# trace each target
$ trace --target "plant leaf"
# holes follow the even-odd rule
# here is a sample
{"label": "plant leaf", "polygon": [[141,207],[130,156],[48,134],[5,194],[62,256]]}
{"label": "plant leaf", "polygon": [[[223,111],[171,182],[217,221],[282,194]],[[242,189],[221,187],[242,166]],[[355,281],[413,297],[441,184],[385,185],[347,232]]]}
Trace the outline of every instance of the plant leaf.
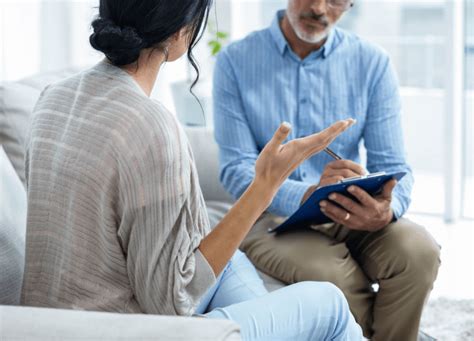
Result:
{"label": "plant leaf", "polygon": [[222,45],[221,44],[217,42],[212,49],[211,53],[213,57],[214,56],[217,55],[221,49],[222,47]]}
{"label": "plant leaf", "polygon": [[226,32],[218,31],[216,34],[218,38],[222,39],[226,39],[228,38],[228,34]]}

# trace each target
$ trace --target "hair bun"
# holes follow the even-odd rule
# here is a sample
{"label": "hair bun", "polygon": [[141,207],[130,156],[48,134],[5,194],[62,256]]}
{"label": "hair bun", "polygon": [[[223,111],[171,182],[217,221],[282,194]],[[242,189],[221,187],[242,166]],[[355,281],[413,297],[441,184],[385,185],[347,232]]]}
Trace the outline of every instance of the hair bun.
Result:
{"label": "hair bun", "polygon": [[129,27],[121,27],[117,25],[109,19],[98,18],[92,22],[92,25],[94,32],[90,37],[90,43],[94,49],[103,52],[106,56],[113,64],[118,66],[125,65],[135,62],[138,59],[140,52],[146,45],[144,41],[140,36],[135,28]]}

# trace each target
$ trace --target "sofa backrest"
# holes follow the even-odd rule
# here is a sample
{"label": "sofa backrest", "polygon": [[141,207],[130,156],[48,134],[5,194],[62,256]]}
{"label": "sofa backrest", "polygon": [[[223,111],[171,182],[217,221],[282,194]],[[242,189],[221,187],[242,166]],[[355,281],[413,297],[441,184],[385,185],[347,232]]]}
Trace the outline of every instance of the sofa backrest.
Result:
{"label": "sofa backrest", "polygon": [[24,153],[24,146],[27,129],[32,110],[42,91],[47,85],[58,80],[69,76],[79,71],[76,67],[55,72],[44,73],[14,82],[0,82],[0,143],[3,147],[19,177],[23,184],[25,184]]}
{"label": "sofa backrest", "polygon": [[219,175],[218,146],[214,138],[213,128],[209,127],[185,127],[185,131],[192,147],[196,166],[199,176],[200,184],[204,197],[206,201],[212,201],[225,202],[229,203],[234,201],[231,197],[225,190],[219,180]]}

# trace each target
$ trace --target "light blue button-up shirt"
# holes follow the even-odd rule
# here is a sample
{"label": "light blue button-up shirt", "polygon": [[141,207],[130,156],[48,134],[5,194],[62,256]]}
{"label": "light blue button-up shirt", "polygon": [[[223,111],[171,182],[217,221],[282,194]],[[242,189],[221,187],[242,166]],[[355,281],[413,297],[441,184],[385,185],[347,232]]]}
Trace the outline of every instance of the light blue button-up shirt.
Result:
{"label": "light blue button-up shirt", "polygon": [[[409,206],[413,180],[410,167],[406,163],[402,134],[398,82],[388,55],[381,49],[344,30],[334,27],[323,46],[302,60],[291,49],[278,25],[285,12],[280,10],[269,28],[252,33],[243,40],[232,43],[218,55],[214,76],[214,107],[215,135],[220,151],[220,179],[226,189],[233,197],[238,198],[250,184],[254,176],[254,165],[259,153],[272,136],[282,121],[289,121],[293,127],[289,139],[301,137],[320,131],[338,120],[351,117],[357,119],[357,123],[337,138],[331,145],[331,149],[344,158],[360,162],[359,143],[363,142],[367,152],[367,168],[369,172],[389,171],[404,171],[408,173],[394,189],[392,207],[396,218],[402,216]],[[299,207],[303,196],[310,186],[318,183],[325,165],[334,160],[325,153],[319,153],[303,163],[281,187],[268,210],[284,217],[290,215]]]}

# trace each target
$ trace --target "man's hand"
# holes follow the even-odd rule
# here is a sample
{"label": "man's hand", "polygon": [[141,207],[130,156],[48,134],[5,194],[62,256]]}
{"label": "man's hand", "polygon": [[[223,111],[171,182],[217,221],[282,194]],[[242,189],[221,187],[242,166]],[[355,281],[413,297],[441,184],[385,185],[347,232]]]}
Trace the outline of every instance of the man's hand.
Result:
{"label": "man's hand", "polygon": [[366,173],[364,168],[360,165],[350,160],[337,160],[327,164],[320,178],[320,182],[316,185],[312,186],[307,190],[302,199],[301,204],[305,202],[317,188],[328,185],[336,183],[343,179],[351,177],[364,175]]}
{"label": "man's hand", "polygon": [[320,178],[320,182],[317,186],[318,188],[324,186],[336,183],[344,179],[357,176],[361,176],[366,173],[365,169],[360,165],[350,160],[337,160],[327,164]]}
{"label": "man's hand", "polygon": [[[392,192],[398,181],[392,179],[384,185],[381,195],[373,197],[357,186],[350,186],[348,190],[359,202],[353,200],[345,196],[338,193],[332,193],[329,197],[330,201],[324,200],[320,202],[321,211],[335,222],[354,230],[375,231],[379,230],[389,224],[393,218],[393,213],[390,206],[392,198]],[[330,202],[333,201],[342,207],[339,207]]]}

